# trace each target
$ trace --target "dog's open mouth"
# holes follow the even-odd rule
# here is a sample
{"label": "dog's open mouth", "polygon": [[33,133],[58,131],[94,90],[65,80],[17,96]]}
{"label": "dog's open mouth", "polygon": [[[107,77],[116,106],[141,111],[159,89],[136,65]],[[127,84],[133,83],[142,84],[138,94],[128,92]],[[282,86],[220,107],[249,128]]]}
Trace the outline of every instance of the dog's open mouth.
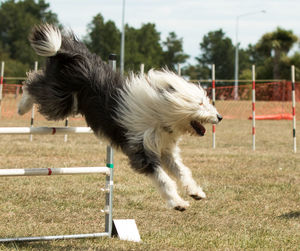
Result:
{"label": "dog's open mouth", "polygon": [[198,122],[194,120],[190,122],[191,125],[197,134],[201,136],[205,136],[204,135],[206,131],[206,130],[203,125],[202,125]]}

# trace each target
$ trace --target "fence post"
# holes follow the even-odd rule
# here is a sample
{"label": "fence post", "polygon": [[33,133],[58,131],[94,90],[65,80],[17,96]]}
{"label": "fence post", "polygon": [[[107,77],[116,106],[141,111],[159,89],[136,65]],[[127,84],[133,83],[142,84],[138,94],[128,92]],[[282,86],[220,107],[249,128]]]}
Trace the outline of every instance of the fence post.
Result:
{"label": "fence post", "polygon": [[3,86],[4,74],[4,70],[5,64],[3,60],[1,63],[1,73],[0,77],[1,75],[0,80],[0,116],[1,118],[2,108],[2,100]]}
{"label": "fence post", "polygon": [[296,106],[295,89],[295,67],[293,64],[291,67],[292,89],[292,107],[293,125],[293,145],[294,153],[298,152],[297,151],[296,138]]}

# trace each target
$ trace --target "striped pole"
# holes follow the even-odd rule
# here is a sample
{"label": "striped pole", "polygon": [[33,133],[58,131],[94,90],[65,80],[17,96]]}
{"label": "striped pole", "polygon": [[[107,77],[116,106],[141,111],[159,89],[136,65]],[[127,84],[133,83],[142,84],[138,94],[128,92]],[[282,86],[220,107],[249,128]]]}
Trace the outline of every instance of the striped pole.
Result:
{"label": "striped pole", "polygon": [[[30,126],[33,127],[34,121],[35,105],[32,106],[31,117]],[[34,71],[37,72],[38,68],[38,63],[36,60],[34,66]],[[31,133],[30,138],[31,143],[33,140],[33,136]]]}
{"label": "striped pole", "polygon": [[293,145],[294,153],[298,152],[297,151],[296,138],[296,106],[295,89],[295,67],[293,64],[291,68],[292,82],[292,107],[293,125]]}
{"label": "striped pole", "polygon": [[252,149],[254,150],[256,149],[255,132],[255,98],[256,100],[255,91],[255,65],[252,65]]}
{"label": "striped pole", "polygon": [[[216,65],[212,64],[212,103],[214,107],[215,105],[215,66]],[[216,139],[215,141],[216,137],[215,133],[216,129],[216,127],[213,123],[212,128],[212,146],[214,150],[216,147]]]}
{"label": "striped pole", "polygon": [[5,64],[3,60],[1,63],[1,68],[0,83],[0,116],[1,118],[2,106],[2,100],[3,86],[4,74],[4,70]]}

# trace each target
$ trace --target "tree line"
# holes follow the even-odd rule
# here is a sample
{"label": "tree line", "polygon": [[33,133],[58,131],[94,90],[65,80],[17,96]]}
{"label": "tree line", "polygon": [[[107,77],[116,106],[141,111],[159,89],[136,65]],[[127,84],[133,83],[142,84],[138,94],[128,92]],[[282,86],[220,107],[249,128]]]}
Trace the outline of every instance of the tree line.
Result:
{"label": "tree line", "polygon": [[[183,38],[178,37],[174,31],[170,32],[164,41],[161,36],[154,23],[144,23],[138,29],[125,24],[125,72],[132,71],[139,71],[141,63],[145,64],[145,69],[166,67],[172,70],[176,69],[177,64],[186,65],[182,70],[183,74],[192,79],[210,79],[211,64],[215,64],[217,79],[234,79],[234,55],[235,47],[232,41],[222,29],[208,32],[199,43],[199,54],[195,58],[196,64],[185,64],[191,56],[186,54],[183,49]],[[6,62],[5,76],[23,76],[26,71],[31,68],[37,59],[43,65],[45,59],[37,56],[31,48],[27,38],[30,31],[36,23],[48,22],[62,27],[56,13],[52,12],[49,4],[44,0],[24,0],[20,1],[12,0],[3,1],[0,7],[0,60]],[[249,44],[246,49],[239,49],[239,79],[251,79],[251,65],[256,64],[257,79],[290,79],[290,65],[294,64],[296,68],[296,78],[300,78],[300,61],[299,44],[296,50],[292,50],[298,42],[298,37],[291,31],[279,27],[275,30],[264,34],[255,45]],[[106,60],[110,53],[120,54],[120,46],[121,32],[112,20],[106,20],[100,13],[93,17],[87,28],[86,34],[82,39],[89,49]]]}

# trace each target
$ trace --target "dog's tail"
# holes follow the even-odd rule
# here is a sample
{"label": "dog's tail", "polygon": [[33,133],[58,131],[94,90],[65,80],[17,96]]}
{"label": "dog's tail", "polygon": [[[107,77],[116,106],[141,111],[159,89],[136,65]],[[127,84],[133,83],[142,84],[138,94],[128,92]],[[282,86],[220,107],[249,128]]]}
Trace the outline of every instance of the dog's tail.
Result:
{"label": "dog's tail", "polygon": [[60,30],[56,27],[49,24],[41,24],[43,25],[38,25],[34,27],[30,35],[29,36],[29,40],[33,49],[34,49],[37,54],[41,56],[48,57],[55,56],[61,47],[62,39]]}

